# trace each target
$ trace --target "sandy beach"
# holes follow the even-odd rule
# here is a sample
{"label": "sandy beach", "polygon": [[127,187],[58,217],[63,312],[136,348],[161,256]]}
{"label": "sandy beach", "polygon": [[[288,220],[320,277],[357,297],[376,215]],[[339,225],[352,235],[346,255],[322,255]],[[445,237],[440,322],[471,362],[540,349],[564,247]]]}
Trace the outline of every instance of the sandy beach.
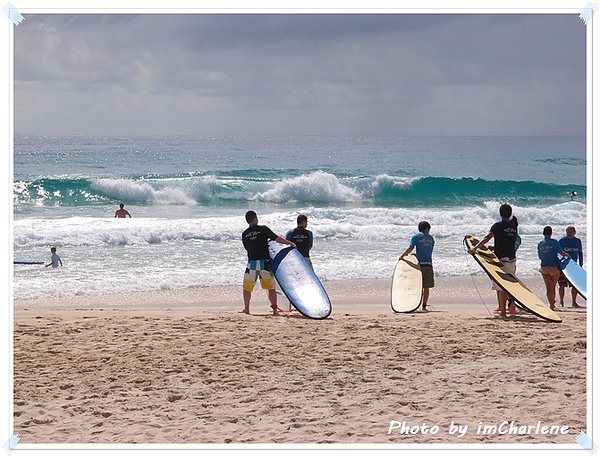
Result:
{"label": "sandy beach", "polygon": [[[485,277],[438,278],[431,296],[431,312],[394,315],[389,306],[389,280],[325,283],[334,307],[331,317],[320,322],[297,317],[271,317],[263,291],[255,291],[250,316],[241,314],[241,292],[239,287],[176,290],[15,301],[14,331],[14,431],[24,443],[382,443],[386,444],[431,443],[572,443],[586,426],[586,310],[560,309],[562,324],[551,324],[526,313],[503,321],[494,315],[495,298]],[[540,297],[544,297],[540,277],[524,279]]]}

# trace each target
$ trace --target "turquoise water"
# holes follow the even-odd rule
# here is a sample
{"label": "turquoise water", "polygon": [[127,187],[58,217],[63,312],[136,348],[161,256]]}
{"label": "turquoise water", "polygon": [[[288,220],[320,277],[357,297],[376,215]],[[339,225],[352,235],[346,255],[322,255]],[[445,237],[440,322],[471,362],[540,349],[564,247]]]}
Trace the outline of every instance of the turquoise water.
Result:
{"label": "turquoise water", "polygon": [[[519,274],[536,275],[537,258],[535,249],[544,225],[552,225],[560,235],[567,225],[575,225],[585,245],[586,229],[586,170],[585,137],[108,137],[16,135],[15,140],[14,171],[14,258],[47,261],[51,244],[57,247],[66,267],[58,271],[31,266],[15,267],[15,296],[21,298],[108,292],[116,289],[145,290],[241,284],[245,256],[239,236],[246,226],[243,214],[249,209],[257,210],[261,221],[281,235],[294,226],[297,214],[306,213],[315,236],[313,256],[317,273],[324,279],[389,278],[399,252],[404,249],[419,220],[429,220],[436,243],[434,262],[437,275],[461,275],[475,270],[463,254],[462,239],[468,232],[482,237],[497,218],[498,205],[506,201],[514,207],[524,242],[519,252]],[[113,219],[114,211],[121,201],[132,214],[134,219]],[[578,192],[575,201],[569,197],[572,190]]]}

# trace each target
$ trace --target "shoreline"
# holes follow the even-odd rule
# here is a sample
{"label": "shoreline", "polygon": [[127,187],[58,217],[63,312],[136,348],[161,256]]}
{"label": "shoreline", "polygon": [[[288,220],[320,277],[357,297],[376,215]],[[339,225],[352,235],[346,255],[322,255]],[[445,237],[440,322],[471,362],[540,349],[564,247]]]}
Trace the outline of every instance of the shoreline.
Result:
{"label": "shoreline", "polygon": [[[108,308],[130,309],[137,308],[197,308],[214,307],[218,308],[233,307],[242,307],[242,290],[241,285],[196,287],[183,289],[177,289],[122,292],[14,300],[14,309],[68,309],[87,308],[91,309]],[[483,274],[470,276],[436,277],[435,287],[431,289],[429,304],[432,308],[446,309],[450,307],[462,306],[470,307],[479,305],[483,308],[496,308],[496,299],[495,292],[491,290],[491,281]],[[337,307],[359,306],[368,306],[391,310],[390,303],[391,279],[340,280],[322,281],[331,301],[334,313]],[[520,278],[542,301],[546,302],[543,281],[541,276]],[[257,284],[252,296],[251,308],[261,309],[268,304],[265,291]],[[570,306],[570,295],[568,290],[565,296],[566,306]],[[285,297],[279,296],[279,302],[286,301]],[[585,304],[584,300],[580,297],[578,302]]]}

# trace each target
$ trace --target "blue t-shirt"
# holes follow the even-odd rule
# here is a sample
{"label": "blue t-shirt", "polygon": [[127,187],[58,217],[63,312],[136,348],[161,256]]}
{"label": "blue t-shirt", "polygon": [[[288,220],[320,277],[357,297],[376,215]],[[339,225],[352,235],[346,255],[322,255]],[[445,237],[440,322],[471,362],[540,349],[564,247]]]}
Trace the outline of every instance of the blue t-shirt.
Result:
{"label": "blue t-shirt", "polygon": [[581,266],[583,266],[583,255],[582,244],[580,239],[576,237],[571,238],[570,240],[567,236],[563,236],[559,241],[563,251],[567,252],[573,260],[578,261]]}
{"label": "blue t-shirt", "polygon": [[420,264],[432,264],[432,253],[435,242],[433,237],[427,233],[420,232],[412,236],[410,243],[410,247],[416,248],[416,256],[418,259]]}
{"label": "blue t-shirt", "polygon": [[541,267],[546,267],[559,266],[559,261],[557,256],[562,250],[560,243],[555,239],[548,237],[542,241],[538,243],[538,256],[541,260]]}

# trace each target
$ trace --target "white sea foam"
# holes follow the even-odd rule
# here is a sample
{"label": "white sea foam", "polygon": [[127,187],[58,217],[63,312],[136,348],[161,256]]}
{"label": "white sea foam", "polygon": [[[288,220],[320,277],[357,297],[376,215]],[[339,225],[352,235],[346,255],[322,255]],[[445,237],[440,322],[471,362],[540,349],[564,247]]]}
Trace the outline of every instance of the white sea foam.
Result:
{"label": "white sea foam", "polygon": [[273,187],[266,191],[257,193],[253,199],[259,201],[282,203],[293,202],[351,202],[361,200],[361,193],[343,184],[338,178],[331,174],[322,171],[318,171],[310,174],[287,179],[276,183]]}
{"label": "white sea foam", "polygon": [[120,179],[97,179],[92,181],[91,185],[93,189],[97,190],[108,196],[119,200],[132,201],[137,201],[158,204],[170,204],[191,205],[196,204],[196,201],[182,189],[173,187],[155,188],[149,183]]}

